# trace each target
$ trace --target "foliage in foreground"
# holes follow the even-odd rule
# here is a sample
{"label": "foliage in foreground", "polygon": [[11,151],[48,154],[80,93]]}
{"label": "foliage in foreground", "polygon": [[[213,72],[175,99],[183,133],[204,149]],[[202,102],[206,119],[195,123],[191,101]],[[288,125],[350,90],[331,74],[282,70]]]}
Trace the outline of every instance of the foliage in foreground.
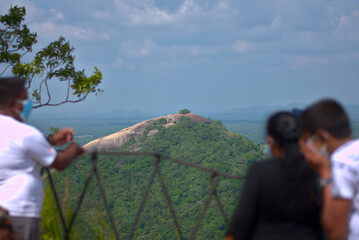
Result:
{"label": "foliage in foreground", "polygon": [[[59,39],[54,41],[34,54],[32,61],[27,62],[25,56],[32,52],[33,47],[37,42],[37,34],[31,32],[27,25],[24,24],[26,13],[25,7],[11,6],[7,14],[0,16],[0,77],[4,75],[10,69],[15,76],[23,77],[28,80],[27,89],[30,89],[34,104],[33,108],[45,106],[57,106],[66,103],[74,103],[84,101],[90,93],[100,94],[103,91],[97,87],[102,81],[102,75],[101,71],[94,67],[94,72],[91,76],[87,76],[84,70],[76,70],[74,65],[75,57],[73,53],[75,49],[70,44],[64,37],[60,36]],[[59,81],[63,86],[64,91],[62,100],[55,101],[52,96],[54,91],[59,91],[59,85],[52,85],[54,81]]]}

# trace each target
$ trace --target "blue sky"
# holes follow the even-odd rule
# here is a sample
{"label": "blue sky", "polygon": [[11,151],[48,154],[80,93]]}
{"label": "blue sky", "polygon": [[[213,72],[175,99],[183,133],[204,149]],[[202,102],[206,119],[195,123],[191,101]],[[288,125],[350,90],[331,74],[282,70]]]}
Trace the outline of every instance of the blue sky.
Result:
{"label": "blue sky", "polygon": [[[83,103],[65,105],[55,110],[71,112],[90,111],[106,112],[116,108],[131,110],[137,109],[147,112],[175,112],[183,108],[188,108],[195,112],[215,112],[250,106],[286,105],[292,103],[309,103],[324,97],[333,97],[345,104],[359,104],[359,2],[355,0],[300,0],[296,1],[280,0],[173,0],[169,1],[143,0],[49,0],[19,1],[1,0],[0,5],[0,14],[6,13],[10,5],[21,5],[27,8],[26,22],[32,31],[38,32],[39,42],[37,47],[42,47],[62,35],[76,48],[76,67],[85,69],[90,73],[95,65],[103,72],[103,82],[101,86],[105,93],[100,97],[91,96]],[[54,108],[45,108],[40,111],[55,111]],[[59,86],[57,94],[62,93]]]}

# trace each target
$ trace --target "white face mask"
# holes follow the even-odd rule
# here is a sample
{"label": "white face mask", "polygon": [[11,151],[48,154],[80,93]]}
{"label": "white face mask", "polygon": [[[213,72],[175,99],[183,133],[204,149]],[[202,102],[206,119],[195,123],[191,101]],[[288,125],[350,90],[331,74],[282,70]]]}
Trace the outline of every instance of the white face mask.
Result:
{"label": "white face mask", "polygon": [[313,143],[316,139],[317,138],[318,138],[317,134],[313,134],[311,137],[306,140],[306,143],[311,146],[314,151],[326,157],[327,158],[331,157],[329,152],[327,143],[325,141],[323,144],[319,149],[316,147],[315,146]]}
{"label": "white face mask", "polygon": [[263,148],[262,152],[264,153],[262,154],[270,154],[271,153],[270,149],[270,145],[268,144],[266,144]]}

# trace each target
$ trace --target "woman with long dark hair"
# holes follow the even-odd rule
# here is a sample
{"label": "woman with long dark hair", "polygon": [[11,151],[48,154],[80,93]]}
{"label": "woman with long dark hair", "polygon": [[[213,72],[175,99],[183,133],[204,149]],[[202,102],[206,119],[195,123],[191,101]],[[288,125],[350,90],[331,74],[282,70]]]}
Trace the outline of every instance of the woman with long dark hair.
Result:
{"label": "woman with long dark hair", "polygon": [[268,240],[297,240],[313,240],[322,238],[319,216],[320,212],[320,202],[318,196],[318,191],[316,182],[317,176],[306,163],[300,152],[298,141],[300,134],[297,118],[289,112],[278,112],[269,118],[267,124],[267,135],[266,139],[272,155],[271,159],[255,163],[248,171],[240,199],[228,230],[226,239],[244,240],[247,239],[259,240],[263,239]]}

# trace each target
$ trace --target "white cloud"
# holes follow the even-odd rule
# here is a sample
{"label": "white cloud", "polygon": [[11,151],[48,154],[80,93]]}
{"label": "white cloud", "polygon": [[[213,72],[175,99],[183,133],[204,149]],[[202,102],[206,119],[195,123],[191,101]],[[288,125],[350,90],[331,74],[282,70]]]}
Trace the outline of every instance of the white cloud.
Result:
{"label": "white cloud", "polygon": [[184,45],[160,45],[151,40],[152,39],[147,39],[143,42],[133,41],[133,40],[122,43],[119,48],[120,53],[126,57],[132,59],[137,59],[151,57],[170,57],[193,56],[203,56],[212,55],[221,52],[226,47],[222,46],[210,46]]}
{"label": "white cloud", "polygon": [[111,65],[112,68],[116,69],[120,69],[135,70],[135,68],[134,64],[126,62],[120,58],[116,58],[114,62]]}
{"label": "white cloud", "polygon": [[146,40],[143,47],[139,50],[140,56],[144,56],[148,55],[151,51],[157,47],[157,46],[154,42],[153,43],[151,39],[146,39]]}
{"label": "white cloud", "polygon": [[63,20],[65,19],[63,13],[58,11],[55,9],[50,9],[50,10],[52,17],[50,17],[54,20]]}
{"label": "white cloud", "polygon": [[288,26],[282,16],[278,15],[271,17],[271,20],[264,24],[260,24],[252,26],[246,26],[242,27],[241,31],[243,35],[251,38],[263,39],[267,39],[278,38],[280,35],[288,30]]}
{"label": "white cloud", "polygon": [[[351,42],[359,40],[359,9],[354,0],[347,0],[345,4],[337,0],[329,2],[322,0],[312,4],[310,0],[295,2],[283,0],[263,0],[255,3],[250,0],[239,1],[233,0],[181,0],[171,3],[154,0],[104,0],[102,4],[81,0],[73,5],[67,5],[60,3],[51,6],[49,10],[35,1],[23,0],[2,0],[0,6],[14,2],[26,4],[31,30],[37,32],[39,36],[47,38],[56,38],[61,35],[74,38],[83,41],[94,40],[106,40],[110,38],[121,43],[120,47],[121,59],[131,58],[146,59],[144,58],[168,56],[180,58],[184,56],[203,56],[233,53],[241,54],[250,53],[255,50],[255,54],[285,54],[290,55],[297,54],[302,57],[290,58],[292,66],[302,66],[309,61],[325,64],[325,60],[319,57],[313,59],[305,58],[306,54],[313,56],[323,52],[339,52],[343,49],[348,52],[356,47]],[[86,3],[86,13],[77,15],[74,9],[68,10],[69,6],[78,6]],[[119,61],[116,66],[121,66]]]}
{"label": "white cloud", "polygon": [[283,21],[282,17],[280,16],[276,16],[272,21],[269,28],[271,30],[279,30],[285,28],[286,25],[285,24]]}
{"label": "white cloud", "polygon": [[255,43],[243,40],[237,40],[233,45],[233,50],[238,53],[243,53],[247,52],[252,49],[255,45]]}
{"label": "white cloud", "polygon": [[189,14],[195,12],[202,11],[201,7],[196,5],[193,0],[186,0],[180,7],[178,13],[181,14]]}
{"label": "white cloud", "polygon": [[224,1],[220,1],[218,4],[218,9],[225,12],[229,11],[231,7],[230,4]]}
{"label": "white cloud", "polygon": [[[74,24],[69,23],[69,19],[65,19],[64,13],[54,8],[47,10],[41,8],[31,1],[25,0],[17,0],[13,1],[8,1],[8,9],[12,5],[25,6],[26,10],[25,22],[29,25],[31,32],[36,32],[39,37],[50,38],[56,38],[60,36],[71,37],[81,40],[106,39],[104,40],[108,40],[108,35],[104,33],[99,33],[92,28],[81,25],[82,26],[77,26]],[[2,2],[0,6],[2,6]]]}
{"label": "white cloud", "polygon": [[114,0],[116,10],[116,14],[120,16],[124,16],[130,24],[135,25],[153,25],[165,23],[169,22],[173,20],[173,16],[170,16],[166,11],[162,10],[153,4],[147,3],[143,4],[133,4],[137,2],[132,2],[132,5],[123,0]]}
{"label": "white cloud", "polygon": [[299,55],[295,56],[286,56],[287,63],[288,61],[292,67],[297,68],[315,67],[318,66],[325,65],[329,64],[329,59],[326,57],[312,56],[302,55]]}
{"label": "white cloud", "polygon": [[110,19],[111,17],[111,12],[108,10],[98,10],[96,9],[93,14],[93,16],[97,19],[103,20],[104,19]]}
{"label": "white cloud", "polygon": [[327,16],[327,20],[330,25],[330,33],[329,38],[330,37],[344,45],[349,41],[359,41],[359,5],[358,1],[334,1],[327,5],[326,10]]}
{"label": "white cloud", "polygon": [[32,25],[32,30],[38,33],[38,35],[46,38],[51,37],[51,38],[55,37],[59,37],[61,35],[67,37],[73,37],[80,40],[108,39],[106,38],[108,38],[106,34],[100,34],[98,33],[94,30],[90,28],[86,27],[80,27],[72,25],[64,24],[60,24],[49,20],[44,22],[34,23]]}
{"label": "white cloud", "polygon": [[124,65],[124,61],[122,59],[118,58],[116,58],[113,64],[111,64],[112,67],[117,69],[121,69]]}
{"label": "white cloud", "polygon": [[344,38],[354,40],[359,40],[359,10],[357,9],[358,10],[353,10],[350,14],[346,15],[342,15],[339,20],[338,23],[337,30],[336,28],[335,35],[339,38]]}
{"label": "white cloud", "polygon": [[355,62],[359,61],[359,52],[352,52],[348,53],[341,54],[335,59],[338,59],[342,61],[348,62],[352,62],[356,61]]}
{"label": "white cloud", "polygon": [[[112,14],[114,19],[125,19],[117,22],[127,25],[153,25],[176,24],[196,16],[209,16],[213,17],[227,12],[231,10],[230,4],[226,1],[221,1],[217,4],[212,4],[209,8],[208,4],[201,4],[193,0],[186,0],[174,11],[170,11],[162,8],[155,4],[155,2],[151,0],[146,1],[136,0],[114,0],[114,6],[115,10]],[[95,13],[96,18],[103,17],[101,13]]]}
{"label": "white cloud", "polygon": [[146,39],[143,44],[133,41],[129,41],[122,44],[121,44],[120,48],[120,52],[126,55],[127,57],[132,58],[142,58],[150,54],[153,50],[157,48],[157,45],[150,39]]}
{"label": "white cloud", "polygon": [[196,46],[192,47],[192,49],[190,51],[191,54],[194,55],[199,55],[199,48]]}

